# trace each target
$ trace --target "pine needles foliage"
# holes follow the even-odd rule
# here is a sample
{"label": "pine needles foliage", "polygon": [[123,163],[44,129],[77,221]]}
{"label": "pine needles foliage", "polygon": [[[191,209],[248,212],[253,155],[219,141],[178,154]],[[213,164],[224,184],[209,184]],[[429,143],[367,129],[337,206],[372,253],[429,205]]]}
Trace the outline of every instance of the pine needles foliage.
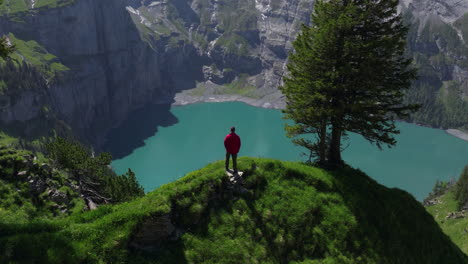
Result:
{"label": "pine needles foliage", "polygon": [[465,166],[464,170],[463,170],[457,183],[455,186],[455,199],[457,200],[458,204],[458,209],[461,209],[466,206],[468,209],[468,166]]}
{"label": "pine needles foliage", "polygon": [[[295,137],[294,142],[309,149],[311,159],[315,157],[319,163],[341,164],[342,139],[349,131],[359,134],[380,148],[385,145],[392,146],[396,144],[393,135],[399,133],[395,125],[395,119],[407,117],[410,113],[418,109],[417,105],[402,105],[404,93],[416,77],[416,71],[410,66],[412,61],[405,54],[407,28],[397,10],[398,0],[335,0],[325,1],[321,0],[316,2],[312,18],[312,26],[303,25],[302,30],[293,44],[295,52],[290,54],[288,66],[289,75],[285,77],[285,83],[280,89],[287,98],[287,106],[284,111],[285,117],[293,120],[295,124],[286,126],[287,134],[291,137]],[[304,134],[312,134],[316,138],[296,138]]]}
{"label": "pine needles foliage", "polygon": [[81,192],[94,202],[105,203],[113,203],[126,201],[144,195],[144,191],[137,181],[134,173],[129,169],[127,173],[123,175],[117,175],[109,166],[112,160],[111,153],[103,152],[96,156],[79,142],[57,137],[53,142],[49,143],[47,147],[49,156],[55,162],[58,167],[68,170],[78,182]]}

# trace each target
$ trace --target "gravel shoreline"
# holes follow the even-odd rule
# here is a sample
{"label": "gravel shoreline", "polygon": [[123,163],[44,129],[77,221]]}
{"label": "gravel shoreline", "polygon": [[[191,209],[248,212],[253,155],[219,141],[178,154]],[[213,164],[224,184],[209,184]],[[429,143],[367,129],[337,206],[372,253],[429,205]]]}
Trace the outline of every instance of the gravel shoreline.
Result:
{"label": "gravel shoreline", "polygon": [[282,98],[278,98],[273,100],[271,98],[267,98],[257,99],[245,97],[238,95],[213,95],[195,96],[183,93],[180,93],[175,96],[174,100],[176,100],[171,104],[174,106],[180,106],[197,103],[212,102],[242,102],[252,106],[270,109],[284,109],[286,104]]}
{"label": "gravel shoreline", "polygon": [[447,133],[458,138],[462,139],[466,141],[468,141],[468,134],[460,130],[454,129],[450,129],[446,130]]}

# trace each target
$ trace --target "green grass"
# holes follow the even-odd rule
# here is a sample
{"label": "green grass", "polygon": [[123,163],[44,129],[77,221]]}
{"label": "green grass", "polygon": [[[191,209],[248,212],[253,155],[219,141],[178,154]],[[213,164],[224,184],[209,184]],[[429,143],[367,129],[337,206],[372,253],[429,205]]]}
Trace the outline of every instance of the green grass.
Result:
{"label": "green grass", "polygon": [[202,83],[197,83],[197,84],[196,88],[190,90],[189,94],[193,96],[203,96],[205,94],[206,90],[206,88],[204,84]]}
{"label": "green grass", "polygon": [[463,230],[468,228],[468,217],[457,219],[446,219],[446,216],[450,213],[457,211],[457,203],[454,197],[454,193],[453,189],[437,199],[441,201],[440,204],[429,206],[425,209],[431,214],[442,229],[452,240],[456,244],[458,245],[465,254],[468,254],[468,233]]}
{"label": "green grass", "polygon": [[15,46],[16,50],[11,57],[15,60],[19,62],[24,60],[31,65],[35,66],[43,72],[49,78],[54,76],[55,72],[64,72],[70,69],[64,65],[60,63],[59,58],[54,55],[50,53],[42,46],[34,40],[26,41],[17,38],[13,33],[9,33],[8,36],[11,41]]}
{"label": "green grass", "polygon": [[[176,182],[165,185],[141,198],[114,206],[103,206],[92,212],[79,212],[65,219],[38,219],[30,222],[19,221],[0,210],[0,262],[13,263],[18,262],[57,263],[298,263],[468,263],[468,259],[442,232],[435,221],[411,195],[398,189],[390,189],[378,184],[360,171],[350,168],[328,171],[298,163],[262,159],[240,158],[239,168],[244,171],[246,192],[242,194],[223,189],[227,180],[222,161],[211,164],[200,170],[191,173]],[[186,232],[177,241],[163,241],[159,251],[154,254],[128,250],[127,246],[133,234],[143,222],[152,216],[171,215],[171,222]]]}
{"label": "green grass", "polygon": [[16,145],[14,144],[18,143],[18,139],[9,135],[4,132],[0,131],[0,146],[7,146]]}
{"label": "green grass", "polygon": [[[43,163],[50,164],[48,160],[43,157],[35,160],[28,160],[27,158],[33,156],[32,152],[7,145],[4,144],[4,139],[0,143],[0,227],[7,218],[18,223],[27,223],[31,220],[40,217],[51,218],[60,214],[58,207],[58,203],[52,201],[46,189],[43,193],[35,193],[31,191],[28,177],[34,177],[34,179],[42,179],[43,183],[47,182],[47,188],[54,186],[61,186],[60,190],[64,191],[71,200],[67,207],[73,211],[82,210],[84,203],[78,196],[77,192],[63,184],[66,180],[67,174],[62,171],[45,172],[39,167]],[[25,176],[17,173],[22,171],[26,172]]]}
{"label": "green grass", "polygon": [[216,46],[222,48],[226,53],[230,54],[234,54],[240,56],[248,56],[249,54],[249,49],[250,47],[248,41],[244,39],[244,38],[237,34],[230,34],[224,33],[218,40],[215,45]]}
{"label": "green grass", "polygon": [[253,98],[259,98],[259,97],[256,93],[256,87],[248,83],[248,77],[250,77],[246,74],[240,74],[234,81],[228,84],[225,84],[223,87],[216,91],[217,95],[218,94],[241,95],[242,96]]}
{"label": "green grass", "polygon": [[28,10],[29,10],[30,7],[28,1],[22,0],[3,0],[3,2],[0,6],[0,13],[1,15],[8,14],[12,14],[20,12],[24,12]]}
{"label": "green grass", "polygon": [[56,8],[66,6],[74,3],[76,0],[36,0],[33,10],[31,3],[31,1],[27,0],[3,0],[3,2],[0,6],[0,15],[17,15],[17,14],[39,9],[39,10],[44,9]]}
{"label": "green grass", "polygon": [[35,7],[36,8],[56,8],[65,6],[73,4],[76,0],[37,0]]}

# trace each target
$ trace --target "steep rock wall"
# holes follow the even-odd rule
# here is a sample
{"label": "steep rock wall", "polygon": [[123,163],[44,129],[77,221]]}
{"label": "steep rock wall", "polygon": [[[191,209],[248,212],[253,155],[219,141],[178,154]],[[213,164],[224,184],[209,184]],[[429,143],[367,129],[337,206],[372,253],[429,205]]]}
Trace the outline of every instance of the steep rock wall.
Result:
{"label": "steep rock wall", "polygon": [[146,104],[171,100],[175,87],[184,86],[179,75],[196,76],[197,65],[188,63],[188,59],[196,56],[195,49],[187,45],[180,49],[161,52],[152,48],[140,39],[140,34],[125,7],[133,2],[118,0],[82,0],[68,6],[42,11],[38,13],[25,13],[21,18],[25,21],[20,24],[3,17],[1,24],[2,33],[13,32],[21,39],[34,40],[46,47],[48,51],[58,56],[63,64],[70,68],[65,77],[57,83],[50,85],[46,92],[33,91],[20,95],[14,105],[0,114],[3,122],[26,121],[39,114],[40,104],[36,107],[32,103],[40,98],[74,128],[78,135],[92,141],[98,141],[109,129],[125,119],[130,112]]}

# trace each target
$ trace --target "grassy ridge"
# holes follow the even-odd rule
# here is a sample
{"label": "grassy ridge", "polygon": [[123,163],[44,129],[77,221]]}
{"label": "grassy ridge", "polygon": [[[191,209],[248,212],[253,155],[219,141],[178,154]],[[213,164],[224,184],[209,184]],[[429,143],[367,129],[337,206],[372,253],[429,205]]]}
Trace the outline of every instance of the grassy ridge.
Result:
{"label": "grassy ridge", "polygon": [[[177,182],[165,185],[143,197],[130,202],[114,206],[103,206],[94,211],[75,214],[67,218],[51,220],[19,221],[0,212],[0,262],[36,261],[51,263],[113,262],[138,263],[389,263],[468,263],[467,257],[441,231],[433,219],[418,202],[407,193],[396,189],[387,189],[359,171],[349,168],[331,172],[297,163],[258,159],[242,158],[238,164],[245,173],[245,193],[231,195],[223,189],[227,180],[221,161],[189,174]],[[165,241],[158,252],[153,255],[135,251],[129,251],[127,245],[142,222],[150,216],[171,215],[173,224],[186,231],[177,241]]]}

